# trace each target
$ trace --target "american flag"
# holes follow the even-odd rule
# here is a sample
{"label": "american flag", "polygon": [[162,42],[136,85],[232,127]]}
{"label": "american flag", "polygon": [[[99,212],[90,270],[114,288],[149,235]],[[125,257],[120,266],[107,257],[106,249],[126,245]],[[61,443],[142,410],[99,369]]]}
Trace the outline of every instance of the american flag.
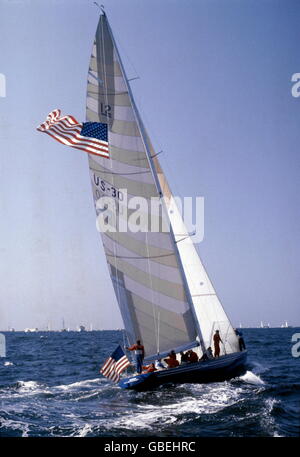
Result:
{"label": "american flag", "polygon": [[36,130],[46,133],[61,143],[84,151],[88,153],[104,157],[109,158],[108,135],[108,129],[107,124],[95,122],[91,122],[79,123],[74,117],[69,115],[61,117],[61,111],[58,109],[54,109],[47,117],[46,121],[39,126]]}
{"label": "american flag", "polygon": [[100,371],[103,375],[115,382],[118,382],[120,379],[120,374],[126,367],[130,365],[130,362],[122,349],[120,344],[111,355],[105,362]]}

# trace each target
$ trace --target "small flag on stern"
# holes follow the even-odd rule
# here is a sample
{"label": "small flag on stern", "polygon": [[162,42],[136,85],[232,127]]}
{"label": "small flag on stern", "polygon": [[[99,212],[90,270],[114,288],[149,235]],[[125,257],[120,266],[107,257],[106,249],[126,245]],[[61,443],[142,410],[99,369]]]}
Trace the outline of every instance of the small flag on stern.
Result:
{"label": "small flag on stern", "polygon": [[61,111],[57,109],[49,113],[45,122],[40,125],[36,130],[46,133],[61,143],[84,151],[88,153],[104,157],[109,158],[108,135],[108,128],[107,124],[95,122],[89,122],[79,123],[74,117],[69,115],[61,117]]}
{"label": "small flag on stern", "polygon": [[115,382],[118,382],[120,379],[120,374],[126,367],[130,365],[130,362],[122,349],[120,344],[111,355],[105,362],[100,371],[103,375]]}

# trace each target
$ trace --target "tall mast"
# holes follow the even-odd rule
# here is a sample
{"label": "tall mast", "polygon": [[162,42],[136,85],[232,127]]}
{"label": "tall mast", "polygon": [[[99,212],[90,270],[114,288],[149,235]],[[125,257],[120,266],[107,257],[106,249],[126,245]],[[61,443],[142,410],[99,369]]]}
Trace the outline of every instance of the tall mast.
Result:
{"label": "tall mast", "polygon": [[[106,13],[102,10],[105,18],[107,22],[108,28],[115,50],[117,54],[120,66],[125,82],[136,120],[141,136],[145,149],[151,172],[159,195],[162,200],[165,211],[169,220],[168,211],[165,203],[161,186],[157,174],[149,146],[146,132],[132,93],[126,74],[124,66],[115,41]],[[200,326],[198,320],[195,310],[182,263],[175,238],[175,237],[171,223],[170,224],[170,233],[179,267],[183,281],[184,288],[188,302],[192,311],[201,347],[203,352],[205,351],[205,347]]]}

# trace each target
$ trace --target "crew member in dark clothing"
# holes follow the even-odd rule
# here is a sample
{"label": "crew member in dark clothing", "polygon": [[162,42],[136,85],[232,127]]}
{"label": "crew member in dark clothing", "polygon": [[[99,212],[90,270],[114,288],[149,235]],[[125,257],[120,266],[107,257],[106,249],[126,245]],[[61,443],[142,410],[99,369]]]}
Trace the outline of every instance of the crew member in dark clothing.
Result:
{"label": "crew member in dark clothing", "polygon": [[223,342],[220,336],[219,331],[220,330],[216,330],[216,331],[213,338],[214,342],[214,357],[219,357],[220,355],[220,342],[224,343]]}
{"label": "crew member in dark clothing", "polygon": [[235,329],[235,332],[238,338],[239,346],[240,351],[242,351],[246,349],[246,348],[243,336],[242,337],[242,332],[238,331],[240,330]]}
{"label": "crew member in dark clothing", "polygon": [[200,357],[200,361],[205,361],[209,360],[213,358],[213,355],[211,347],[209,347],[203,354],[201,358]]}
{"label": "crew member in dark clothing", "polygon": [[181,364],[186,363],[188,362],[189,358],[189,356],[187,352],[186,353],[182,352],[180,352],[181,358]]}

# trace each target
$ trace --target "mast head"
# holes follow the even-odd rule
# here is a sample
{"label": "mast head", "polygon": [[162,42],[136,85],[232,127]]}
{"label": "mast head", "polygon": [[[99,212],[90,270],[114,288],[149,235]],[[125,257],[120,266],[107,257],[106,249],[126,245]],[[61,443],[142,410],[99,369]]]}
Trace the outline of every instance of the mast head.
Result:
{"label": "mast head", "polygon": [[101,3],[100,7],[98,3],[94,1],[94,3],[97,7],[98,5],[98,7],[101,11],[104,16],[106,16],[104,4],[103,6]]}

